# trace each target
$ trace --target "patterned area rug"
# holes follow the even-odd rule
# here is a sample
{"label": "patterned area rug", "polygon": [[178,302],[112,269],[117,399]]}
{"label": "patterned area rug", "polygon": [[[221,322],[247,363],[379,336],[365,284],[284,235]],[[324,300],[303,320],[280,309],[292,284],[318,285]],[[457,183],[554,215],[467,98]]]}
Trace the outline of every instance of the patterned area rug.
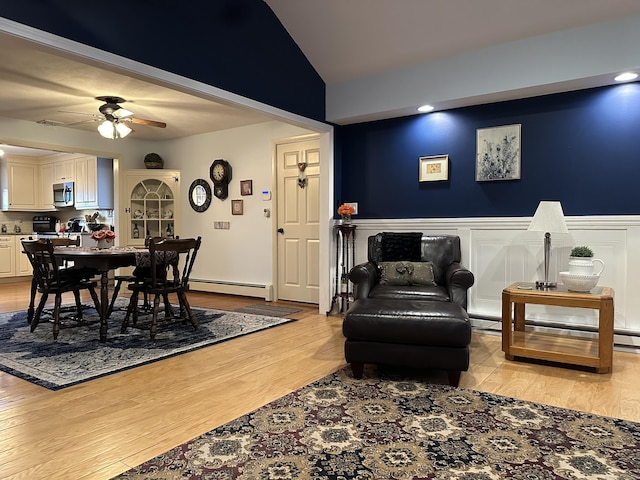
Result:
{"label": "patterned area rug", "polygon": [[431,384],[424,380],[365,370],[365,379],[356,380],[344,369],[173,449],[115,478],[122,479],[261,479],[366,480],[393,479],[490,480],[496,479],[535,480],[571,479],[576,480],[640,479],[640,424],[582,413],[480,392]]}
{"label": "patterned area rug", "polygon": [[184,353],[296,320],[192,307],[200,326],[195,332],[190,323],[167,325],[159,330],[154,342],[150,340],[148,331],[130,327],[125,335],[119,332],[124,311],[114,311],[109,322],[109,328],[106,343],[99,343],[99,326],[95,309],[88,309],[84,315],[86,320],[96,322],[91,324],[62,329],[57,340],[53,342],[52,325],[44,320],[32,334],[28,325],[26,312],[0,313],[0,370],[53,390],[59,389],[110,374]]}

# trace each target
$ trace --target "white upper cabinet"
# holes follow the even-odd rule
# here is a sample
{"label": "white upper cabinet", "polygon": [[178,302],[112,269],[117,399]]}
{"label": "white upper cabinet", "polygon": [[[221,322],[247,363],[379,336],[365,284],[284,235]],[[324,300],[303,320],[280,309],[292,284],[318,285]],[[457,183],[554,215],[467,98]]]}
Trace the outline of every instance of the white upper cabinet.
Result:
{"label": "white upper cabinet", "polygon": [[0,166],[1,207],[3,211],[36,211],[40,209],[39,197],[38,193],[39,189],[39,165],[37,161],[27,158],[17,157],[13,158],[8,156],[2,159]]}
{"label": "white upper cabinet", "polygon": [[114,205],[113,196],[113,160],[106,158],[90,156],[83,156],[75,159],[75,209],[82,209],[94,208],[105,209],[113,209]]}
{"label": "white upper cabinet", "polygon": [[54,174],[53,183],[57,183],[70,182],[74,181],[76,164],[74,159],[66,159],[57,161],[53,164],[54,168]]}

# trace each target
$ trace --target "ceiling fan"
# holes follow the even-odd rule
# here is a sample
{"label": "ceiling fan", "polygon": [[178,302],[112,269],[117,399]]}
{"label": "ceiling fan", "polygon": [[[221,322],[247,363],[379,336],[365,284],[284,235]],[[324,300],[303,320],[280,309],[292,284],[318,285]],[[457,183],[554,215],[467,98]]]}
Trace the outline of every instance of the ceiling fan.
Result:
{"label": "ceiling fan", "polygon": [[87,122],[102,121],[97,130],[103,137],[111,139],[123,138],[134,130],[127,124],[137,124],[165,128],[167,123],[134,117],[134,113],[122,107],[120,104],[127,101],[121,97],[109,96],[100,96],[95,99],[105,103],[98,108],[100,114],[94,114],[79,112],[62,111],[60,112],[92,116],[94,119],[70,124],[68,125],[74,125]]}

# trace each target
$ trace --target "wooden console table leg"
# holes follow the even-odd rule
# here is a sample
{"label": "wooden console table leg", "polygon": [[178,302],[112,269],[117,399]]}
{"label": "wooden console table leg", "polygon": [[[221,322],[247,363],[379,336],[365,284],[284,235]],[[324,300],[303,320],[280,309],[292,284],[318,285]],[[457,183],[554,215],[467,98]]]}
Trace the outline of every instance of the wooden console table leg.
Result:
{"label": "wooden console table leg", "polygon": [[514,331],[525,331],[525,303],[514,303]]}
{"label": "wooden console table leg", "polygon": [[512,302],[508,293],[502,292],[502,349],[507,359],[512,360],[513,356],[509,354],[512,341]]}
{"label": "wooden console table leg", "polygon": [[613,298],[601,299],[599,313],[599,321],[598,344],[600,366],[596,368],[597,373],[606,373],[611,372],[613,351],[614,307]]}

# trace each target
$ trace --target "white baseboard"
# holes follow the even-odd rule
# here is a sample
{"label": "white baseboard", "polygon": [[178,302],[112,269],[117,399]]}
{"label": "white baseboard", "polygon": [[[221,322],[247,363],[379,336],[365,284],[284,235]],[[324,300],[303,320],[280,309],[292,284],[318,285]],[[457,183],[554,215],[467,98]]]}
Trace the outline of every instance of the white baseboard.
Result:
{"label": "white baseboard", "polygon": [[189,284],[191,290],[197,291],[235,295],[262,298],[268,301],[273,301],[273,290],[271,285],[247,284],[243,284],[227,282],[219,282],[207,280],[190,279]]}

